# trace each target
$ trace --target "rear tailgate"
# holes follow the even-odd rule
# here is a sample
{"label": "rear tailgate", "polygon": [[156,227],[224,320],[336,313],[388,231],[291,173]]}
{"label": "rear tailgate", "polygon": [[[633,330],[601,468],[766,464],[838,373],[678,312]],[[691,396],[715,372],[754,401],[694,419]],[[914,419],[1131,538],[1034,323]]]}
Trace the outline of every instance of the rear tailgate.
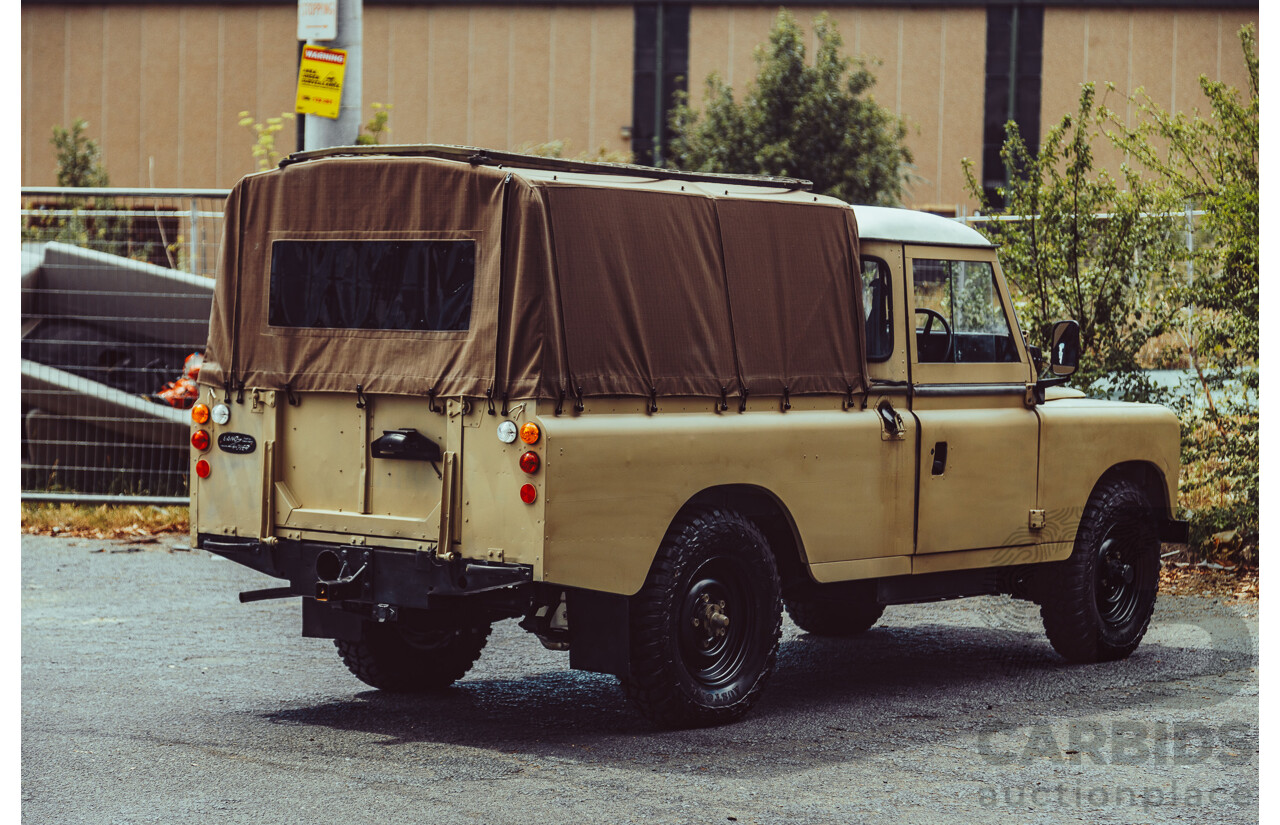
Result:
{"label": "rear tailgate", "polygon": [[[345,543],[355,536],[406,541],[423,549],[439,540],[442,480],[461,448],[462,428],[459,419],[450,444],[448,417],[431,411],[428,400],[403,396],[358,396],[354,393],[292,393],[247,389],[242,403],[228,403],[228,422],[194,426],[211,432],[211,449],[192,457],[209,461],[209,477],[202,479],[193,473],[193,529],[200,533],[253,537],[328,538]],[[374,458],[369,445],[389,430],[414,430],[433,446],[424,457]]]}

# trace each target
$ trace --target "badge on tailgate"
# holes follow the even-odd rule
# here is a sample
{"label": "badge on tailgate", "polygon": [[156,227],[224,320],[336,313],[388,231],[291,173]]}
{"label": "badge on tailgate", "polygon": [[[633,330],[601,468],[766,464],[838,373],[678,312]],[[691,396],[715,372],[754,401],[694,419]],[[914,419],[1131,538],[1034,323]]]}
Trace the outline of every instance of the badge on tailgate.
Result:
{"label": "badge on tailgate", "polygon": [[219,435],[217,441],[218,446],[222,451],[235,454],[250,454],[256,449],[256,441],[251,435],[233,432],[227,432]]}

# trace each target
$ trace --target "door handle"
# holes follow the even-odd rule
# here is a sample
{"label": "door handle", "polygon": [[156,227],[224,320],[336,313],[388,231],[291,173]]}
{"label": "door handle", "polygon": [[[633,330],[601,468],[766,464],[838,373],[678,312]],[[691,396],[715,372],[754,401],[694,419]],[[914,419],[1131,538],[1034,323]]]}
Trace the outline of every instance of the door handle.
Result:
{"label": "door handle", "polygon": [[393,430],[384,431],[383,435],[369,444],[372,458],[411,460],[434,462],[440,461],[442,457],[440,446],[411,427]]}
{"label": "door handle", "polygon": [[876,411],[881,420],[882,432],[882,440],[905,440],[905,427],[901,417],[893,407],[888,399],[883,399],[876,405]]}

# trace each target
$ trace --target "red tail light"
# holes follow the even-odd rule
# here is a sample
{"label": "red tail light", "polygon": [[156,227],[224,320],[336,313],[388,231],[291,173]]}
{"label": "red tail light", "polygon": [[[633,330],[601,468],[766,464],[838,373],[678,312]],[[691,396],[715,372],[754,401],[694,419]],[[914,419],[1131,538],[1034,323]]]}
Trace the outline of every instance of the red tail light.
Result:
{"label": "red tail light", "polygon": [[204,451],[209,449],[211,441],[209,433],[204,430],[199,430],[191,435],[191,443],[193,448],[199,451]]}
{"label": "red tail light", "polygon": [[519,463],[520,469],[528,474],[533,474],[537,472],[540,466],[540,459],[537,453],[529,451],[520,456]]}

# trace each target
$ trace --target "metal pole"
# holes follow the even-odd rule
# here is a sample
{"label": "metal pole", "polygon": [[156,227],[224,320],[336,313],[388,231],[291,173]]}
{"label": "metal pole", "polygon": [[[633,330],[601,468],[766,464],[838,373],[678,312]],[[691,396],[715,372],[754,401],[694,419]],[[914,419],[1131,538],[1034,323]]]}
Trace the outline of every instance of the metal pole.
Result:
{"label": "metal pole", "polygon": [[[299,113],[295,115],[296,132],[295,151],[301,152],[306,149],[305,139],[306,125],[306,115]],[[306,40],[299,40],[297,44],[297,54],[294,65],[295,75],[299,73]],[[295,84],[297,81],[297,77],[295,77]]]}
{"label": "metal pole", "polygon": [[305,150],[314,150],[355,144],[361,122],[362,100],[362,0],[338,0],[337,35],[335,39],[319,45],[335,49],[345,49],[347,54],[339,116],[336,120],[318,116],[308,117],[305,126]]}
{"label": "metal pole", "polygon": [[664,133],[665,118],[664,79],[664,3],[658,2],[656,9],[655,77],[655,102],[654,121],[653,166],[658,167],[663,167],[663,148],[662,141]]}
{"label": "metal pole", "polygon": [[193,274],[204,275],[204,263],[202,237],[198,202],[194,197],[189,200],[190,212],[190,224],[189,243],[190,253],[188,258],[190,270]]}

